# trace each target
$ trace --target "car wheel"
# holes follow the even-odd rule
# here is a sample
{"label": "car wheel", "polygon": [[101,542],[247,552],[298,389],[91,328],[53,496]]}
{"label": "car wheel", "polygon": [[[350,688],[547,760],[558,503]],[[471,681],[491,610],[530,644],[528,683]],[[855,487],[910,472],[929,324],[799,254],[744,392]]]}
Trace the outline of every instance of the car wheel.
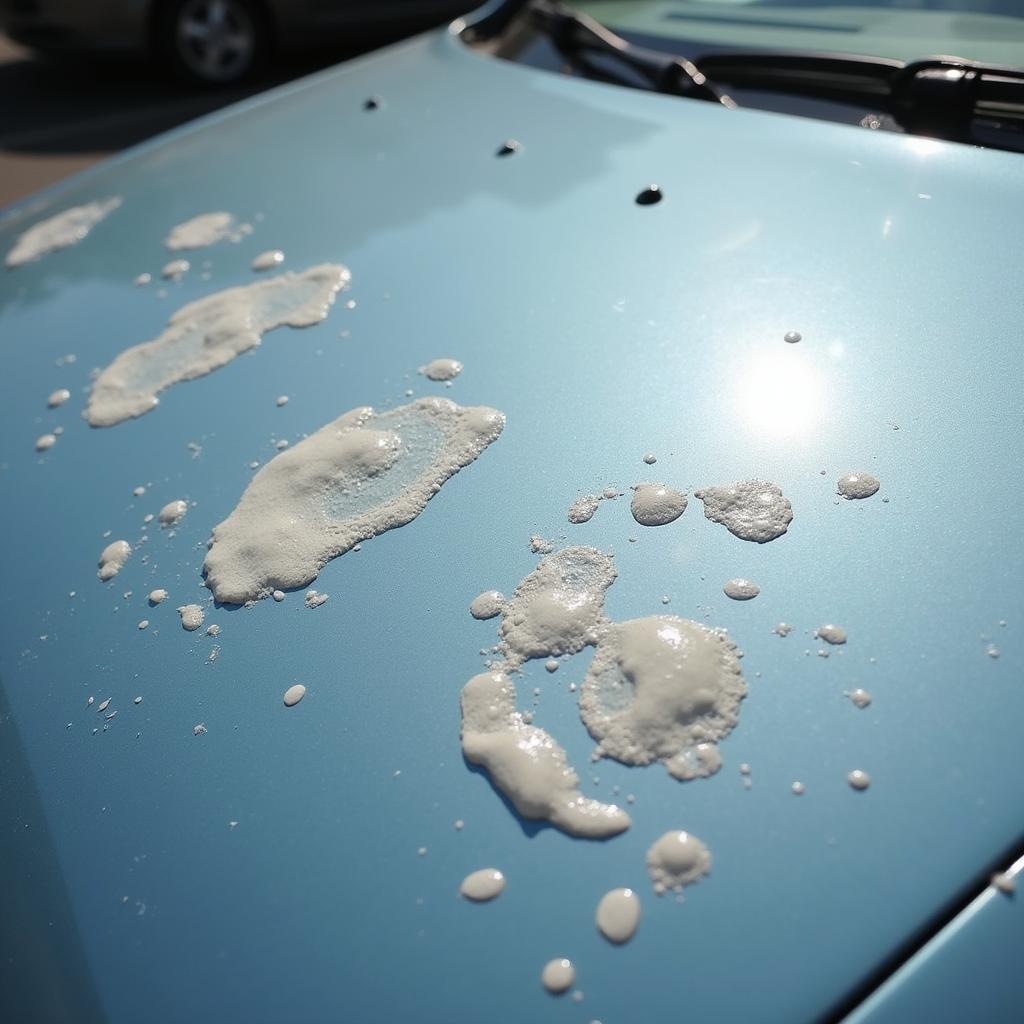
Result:
{"label": "car wheel", "polygon": [[157,46],[173,71],[186,81],[207,86],[222,86],[237,83],[251,76],[264,63],[269,45],[268,23],[262,9],[252,0],[173,0],[163,8],[157,23]]}

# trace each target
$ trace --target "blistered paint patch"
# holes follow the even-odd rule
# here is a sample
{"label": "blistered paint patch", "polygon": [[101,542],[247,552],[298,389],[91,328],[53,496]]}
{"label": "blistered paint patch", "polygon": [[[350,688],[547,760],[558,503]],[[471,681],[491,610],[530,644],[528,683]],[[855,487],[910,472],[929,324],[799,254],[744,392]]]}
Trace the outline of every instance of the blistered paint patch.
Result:
{"label": "blistered paint patch", "polygon": [[272,269],[284,263],[285,257],[283,251],[274,249],[265,251],[257,255],[251,262],[251,268],[255,271],[263,271]]}
{"label": "blistered paint patch", "polygon": [[688,503],[686,494],[661,483],[639,483],[633,489],[630,509],[634,519],[638,524],[646,526],[656,526],[665,525],[678,519],[684,512]]}
{"label": "blistered paint patch", "polygon": [[753,582],[744,578],[735,578],[728,581],[723,587],[723,591],[727,597],[737,601],[743,601],[750,600],[758,596],[760,592],[759,586]]}
{"label": "blistered paint patch", "polygon": [[595,914],[597,927],[605,938],[616,944],[622,944],[630,940],[636,932],[640,920],[641,908],[639,898],[633,890],[628,888],[619,888],[607,892],[599,903]]}
{"label": "blistered paint patch", "polygon": [[306,691],[306,687],[302,684],[294,684],[287,689],[283,696],[283,702],[286,707],[292,707],[299,703],[305,695]]}
{"label": "blistered paint patch", "polygon": [[790,624],[784,622],[780,622],[773,628],[772,632],[781,637],[787,637],[793,628]]}
{"label": "blistered paint patch", "polygon": [[575,546],[547,556],[517,586],[502,612],[500,649],[510,668],[516,668],[524,661],[535,658],[573,654],[596,642],[599,627],[605,622],[603,608],[605,593],[617,576],[611,557],[591,547]]}
{"label": "blistered paint patch", "polygon": [[565,750],[544,730],[527,723],[515,707],[516,693],[513,681],[504,672],[487,672],[473,677],[462,689],[462,749],[467,760],[486,768],[495,787],[504,793],[524,818],[546,820],[564,832],[586,838],[601,838],[617,834],[630,827],[630,818],[620,807],[584,797],[580,792],[578,775],[567,762]]}
{"label": "blistered paint patch", "polygon": [[500,614],[505,603],[505,596],[498,590],[489,590],[481,593],[475,597],[470,606],[470,613],[475,619],[484,620],[493,618]]}
{"label": "blistered paint patch", "polygon": [[305,327],[325,319],[339,289],[351,279],[348,269],[340,265],[323,264],[299,273],[288,272],[263,281],[218,292],[182,307],[172,316],[165,331],[155,339],[125,350],[95,379],[85,416],[91,426],[110,426],[151,411],[159,403],[158,393],[179,382],[199,378],[229,363],[239,355],[259,345],[265,333],[280,326]]}
{"label": "blistered paint patch", "polygon": [[167,503],[161,509],[158,515],[158,519],[161,527],[166,528],[177,525],[186,514],[188,510],[188,505],[184,500],[178,499]]}
{"label": "blistered paint patch", "polygon": [[846,474],[837,481],[837,493],[848,499],[862,499],[872,496],[879,490],[880,481],[872,475],[863,472]]}
{"label": "blistered paint patch", "polygon": [[14,246],[7,254],[5,262],[8,267],[20,266],[50,253],[78,243],[88,235],[92,228],[122,203],[120,197],[111,197],[65,210],[49,218],[38,222],[19,236]]}
{"label": "blistered paint patch", "polygon": [[329,595],[312,589],[307,591],[304,597],[304,604],[306,608],[312,609],[320,607],[329,600]]}
{"label": "blistered paint patch", "polygon": [[161,276],[165,279],[178,279],[185,275],[190,269],[191,265],[189,261],[185,259],[176,259],[165,264],[161,271]]}
{"label": "blistered paint patch", "polygon": [[188,631],[195,631],[202,625],[204,618],[204,613],[202,607],[197,604],[188,604],[190,605],[180,606],[177,610],[180,616],[182,628]]}
{"label": "blistered paint patch", "polygon": [[814,635],[815,637],[823,640],[831,645],[841,645],[847,642],[847,633],[842,627],[832,624],[827,624],[816,628]]}
{"label": "blistered paint patch", "polygon": [[151,591],[148,596],[148,600],[151,605],[155,606],[163,602],[168,596],[168,591],[162,588],[158,588]]}
{"label": "blistered paint patch", "polygon": [[449,381],[455,379],[462,371],[463,365],[460,361],[450,358],[437,358],[419,368],[419,373],[433,381]]}
{"label": "blistered paint patch", "polygon": [[726,526],[729,531],[741,539],[761,543],[768,542],[786,533],[793,516],[792,507],[776,484],[755,479],[742,481],[730,486],[708,487],[696,492],[695,497],[702,501],[706,518]]}
{"label": "blistered paint patch", "polygon": [[230,213],[222,212],[213,212],[199,215],[174,227],[165,240],[165,246],[172,250],[182,250],[202,248],[208,246],[232,235],[234,219]]}
{"label": "blistered paint patch", "polygon": [[677,616],[654,616],[606,626],[581,690],[580,715],[598,745],[594,753],[636,766],[661,761],[672,776],[685,780],[712,774],[721,763],[714,745],[733,729],[739,718],[740,703],[747,693],[735,647],[723,633]]}
{"label": "blistered paint patch", "polygon": [[590,521],[598,508],[601,499],[598,495],[587,494],[575,500],[569,508],[567,516],[570,523],[581,524]]}
{"label": "blistered paint patch", "polygon": [[131,548],[127,541],[117,540],[106,546],[100,555],[99,562],[98,578],[103,581],[111,579],[117,574],[131,555]]}
{"label": "blistered paint patch", "polygon": [[550,960],[544,967],[541,974],[541,982],[546,989],[553,994],[561,994],[568,990],[573,984],[575,980],[575,968],[571,960],[564,958]]}
{"label": "blistered paint patch", "polygon": [[378,414],[366,406],[348,412],[271,461],[255,474],[231,515],[214,529],[212,544],[204,562],[208,584],[218,600],[236,604],[270,595],[274,589],[301,588],[312,581],[326,562],[348,551],[357,543],[413,521],[448,478],[475,460],[503,431],[504,414],[486,407],[461,407],[445,399],[428,398]]}
{"label": "blistered paint patch", "polygon": [[709,873],[711,866],[711,853],[702,841],[686,831],[670,831],[661,836],[648,850],[646,861],[649,874],[656,892],[660,894],[668,890],[679,891],[685,886],[696,882]]}
{"label": "blistered paint patch", "polygon": [[506,884],[505,877],[501,871],[493,868],[484,868],[471,873],[464,878],[460,886],[460,894],[465,898],[475,902],[481,902],[493,900],[503,892]]}

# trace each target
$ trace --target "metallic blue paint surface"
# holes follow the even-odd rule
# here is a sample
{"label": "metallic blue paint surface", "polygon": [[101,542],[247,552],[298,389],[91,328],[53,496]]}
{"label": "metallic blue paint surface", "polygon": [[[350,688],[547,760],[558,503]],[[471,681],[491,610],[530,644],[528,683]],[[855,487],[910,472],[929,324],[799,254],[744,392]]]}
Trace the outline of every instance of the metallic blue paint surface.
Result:
{"label": "metallic blue paint surface", "polygon": [[[114,193],[125,202],[81,244],[0,276],[2,559],[0,679],[7,702],[2,747],[22,783],[3,787],[9,886],[68,896],[30,944],[31,901],[16,939],[4,932],[3,969],[28,978],[46,953],[52,992],[83,1001],[77,1020],[178,1021],[811,1021],[831,1012],[1021,838],[1019,721],[1024,714],[1020,443],[1022,209],[1020,157],[618,89],[495,62],[438,33],[278,91],[143,147],[12,211],[0,229],[0,250],[39,215]],[[466,613],[478,590],[511,588],[535,563],[526,546],[533,533],[614,550],[620,575],[607,600],[615,619],[670,611],[728,628],[742,648],[751,691],[717,777],[680,785],[658,768],[593,765],[568,683],[582,680],[587,652],[548,676],[538,664],[523,673],[521,701],[567,748],[589,794],[636,793],[631,831],[607,843],[577,842],[551,829],[524,828],[458,750],[458,693],[496,633]],[[205,597],[199,574],[206,540],[280,436],[295,440],[355,405],[399,405],[407,388],[506,411],[503,437],[440,492],[419,519],[328,565],[315,584],[331,601],[312,612],[300,600],[207,612],[224,630],[216,641],[180,630],[175,606]],[[270,333],[256,354],[165,393],[156,412],[105,431],[79,420],[91,369],[157,333],[182,302],[254,279],[248,260],[270,246],[284,249],[291,269],[337,259],[352,266],[354,310],[340,303],[320,326]],[[564,518],[576,493],[655,478],[688,489],[752,476],[779,482],[796,510],[788,535],[764,547],[742,542],[703,518],[698,501],[671,527],[640,529],[620,497],[581,527]],[[130,281],[167,261],[161,240],[175,222],[220,208],[257,221],[253,237],[193,254],[194,270],[163,299]],[[714,873],[678,902],[653,897],[643,866],[647,845],[669,827],[690,829],[713,849]],[[180,496],[196,503],[173,537],[154,529],[111,585],[97,582],[94,561],[109,538],[139,540],[143,515]],[[643,893],[644,919],[633,943],[612,949],[592,926],[599,896],[622,884]],[[464,873],[491,864],[507,872],[508,890],[494,905],[471,906],[456,897]],[[576,960],[582,1005],[543,993],[538,971],[554,955]],[[837,502],[835,478],[861,468],[882,479],[882,492],[866,502]],[[417,366],[445,354],[467,364],[451,390],[416,377]],[[844,625],[851,641],[824,660],[809,632],[828,620]],[[720,587],[739,574],[761,584],[755,602],[729,603]],[[46,456],[33,452],[34,438],[59,423],[67,430]],[[295,710],[281,707],[283,689],[301,680],[310,690]],[[661,204],[639,208],[633,196],[652,181],[665,191]],[[871,772],[872,789],[855,794],[844,779],[853,767]],[[864,685],[875,703],[858,712],[842,692]],[[106,732],[87,695],[120,710]],[[49,413],[45,396],[66,385],[74,401]],[[152,610],[143,596],[159,585],[172,597]],[[492,155],[509,136],[523,144],[512,158]],[[781,619],[797,627],[785,640],[770,632]]]}

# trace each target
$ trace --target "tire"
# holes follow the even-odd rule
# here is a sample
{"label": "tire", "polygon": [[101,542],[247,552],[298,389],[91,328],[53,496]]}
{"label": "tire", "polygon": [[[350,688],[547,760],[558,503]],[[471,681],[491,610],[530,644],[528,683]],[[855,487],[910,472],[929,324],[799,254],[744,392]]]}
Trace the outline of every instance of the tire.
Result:
{"label": "tire", "polygon": [[176,77],[191,84],[207,87],[226,87],[250,79],[264,67],[269,52],[270,36],[268,20],[263,10],[255,0],[170,0],[159,11],[155,26],[155,48]]}

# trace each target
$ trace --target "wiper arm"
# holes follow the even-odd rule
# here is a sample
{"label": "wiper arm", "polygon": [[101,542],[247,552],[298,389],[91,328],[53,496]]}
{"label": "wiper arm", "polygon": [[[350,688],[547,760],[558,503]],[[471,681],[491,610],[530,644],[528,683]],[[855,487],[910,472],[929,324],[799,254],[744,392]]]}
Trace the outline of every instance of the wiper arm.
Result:
{"label": "wiper arm", "polygon": [[698,58],[701,67],[735,87],[782,92],[858,104],[872,100],[909,132],[960,141],[969,140],[972,119],[980,117],[1017,122],[1024,127],[1024,69],[984,65],[949,57],[930,58],[909,63],[884,58],[824,53],[754,51],[710,54]]}
{"label": "wiper arm", "polygon": [[657,91],[709,101],[731,108],[736,106],[735,102],[710,81],[695,64],[683,57],[637,46],[617,35],[595,20],[556,0],[534,0],[530,8],[531,21],[534,27],[549,37],[554,45],[566,58],[584,64],[587,52],[609,57],[629,67]]}

